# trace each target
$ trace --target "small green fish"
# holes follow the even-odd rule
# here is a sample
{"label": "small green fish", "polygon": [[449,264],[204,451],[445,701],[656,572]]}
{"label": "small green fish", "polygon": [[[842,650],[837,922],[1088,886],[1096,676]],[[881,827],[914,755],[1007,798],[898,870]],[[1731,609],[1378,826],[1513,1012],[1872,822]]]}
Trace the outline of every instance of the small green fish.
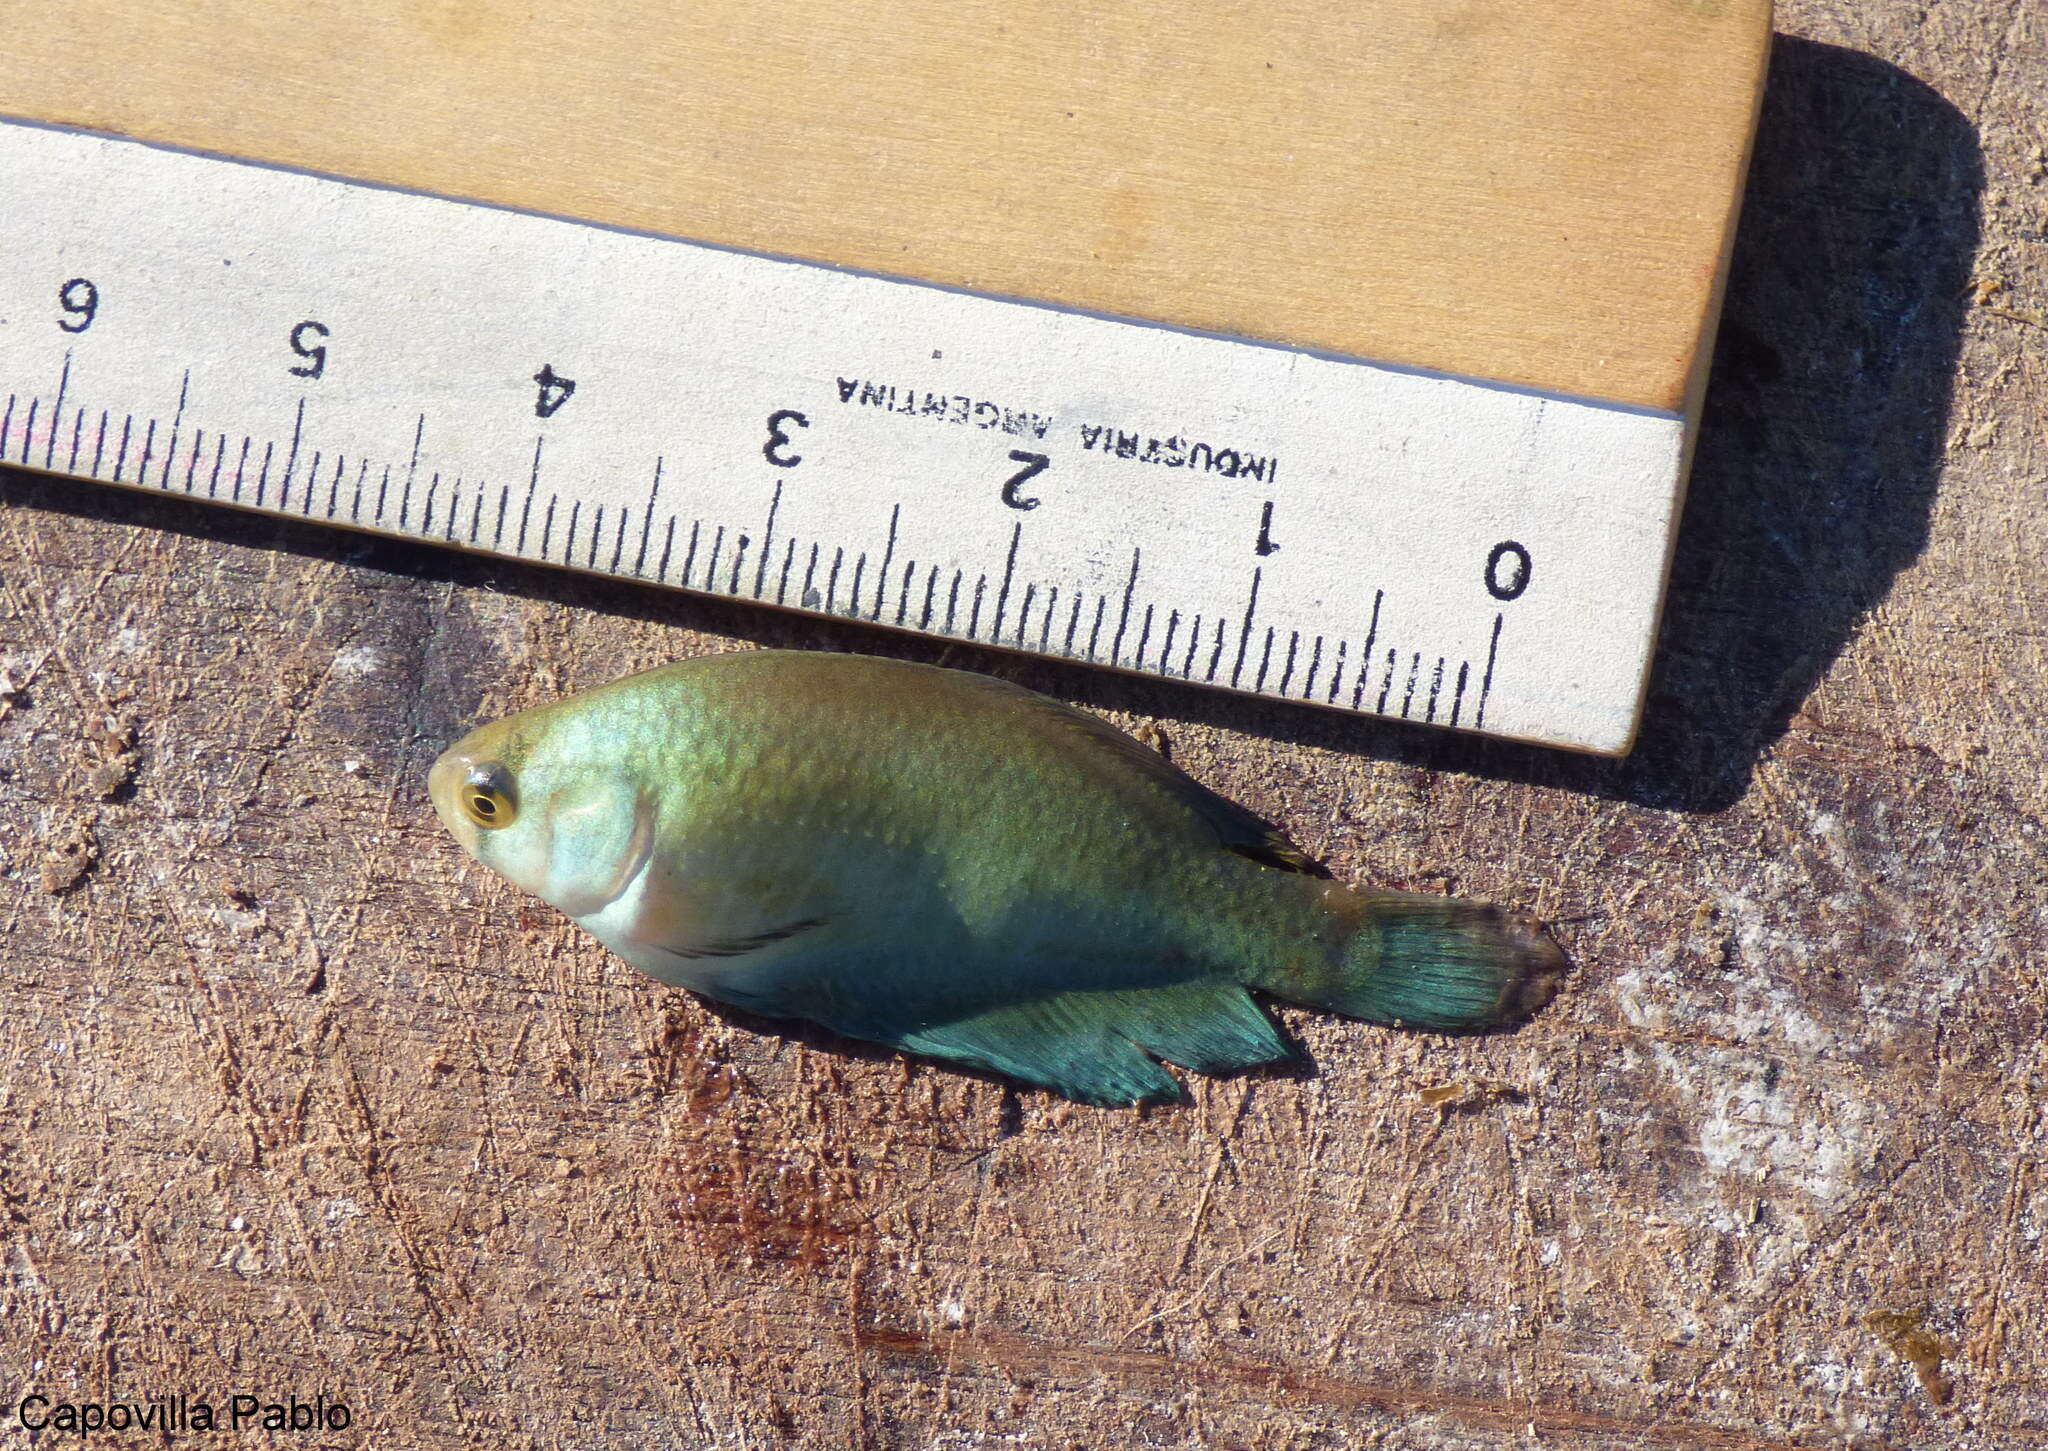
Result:
{"label": "small green fish", "polygon": [[1546,1002],[1565,969],[1563,956],[1539,928],[1492,906],[1427,895],[1358,890],[1329,880],[1272,826],[1209,791],[1101,720],[996,678],[892,660],[840,654],[763,651],[690,659],[477,728],[438,759],[428,785],[438,815],[465,849],[520,887],[545,898],[642,971],[760,1015],[807,1019],[846,1035],[983,1068],[1101,1106],[1181,1095],[1159,1059],[1209,1074],[1290,1057],[1291,1049],[1248,990],[1357,1017],[1436,1030],[1483,1029],[1519,1019]]}

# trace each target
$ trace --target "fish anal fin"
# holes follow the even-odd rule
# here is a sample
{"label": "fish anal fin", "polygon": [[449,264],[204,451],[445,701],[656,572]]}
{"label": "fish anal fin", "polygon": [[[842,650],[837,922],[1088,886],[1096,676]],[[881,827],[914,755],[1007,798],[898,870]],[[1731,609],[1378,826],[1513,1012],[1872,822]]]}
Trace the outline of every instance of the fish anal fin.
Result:
{"label": "fish anal fin", "polygon": [[1296,1056],[1271,1019],[1235,979],[1215,979],[1171,986],[1122,992],[1122,1033],[1148,1051],[1170,1062],[1204,1074],[1226,1073]]}
{"label": "fish anal fin", "polygon": [[895,1040],[909,1050],[985,1068],[1098,1106],[1125,1106],[1145,1099],[1181,1099],[1181,1087],[1153,1055],[1203,1073],[1225,1072],[1292,1056],[1272,1022],[1236,981],[1216,979],[1150,988],[1064,993],[999,1007],[902,1035]]}

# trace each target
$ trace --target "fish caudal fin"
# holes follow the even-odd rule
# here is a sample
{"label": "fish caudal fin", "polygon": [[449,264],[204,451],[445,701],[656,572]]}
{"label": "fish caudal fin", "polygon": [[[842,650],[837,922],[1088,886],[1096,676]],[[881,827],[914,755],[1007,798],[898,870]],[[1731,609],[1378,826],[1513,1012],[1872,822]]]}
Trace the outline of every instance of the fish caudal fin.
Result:
{"label": "fish caudal fin", "polygon": [[1147,1099],[1182,1098],[1180,1083],[1156,1060],[1161,1058],[1202,1073],[1222,1073],[1293,1056],[1273,1023],[1236,980],[1210,980],[1138,989],[1064,993],[996,1008],[903,1035],[895,1041],[912,1051],[983,1067],[1097,1106],[1123,1106]]}
{"label": "fish caudal fin", "polygon": [[1565,957],[1548,935],[1531,921],[1494,905],[1432,895],[1360,891],[1333,884],[1318,884],[1321,908],[1331,916],[1333,950],[1327,960],[1307,965],[1298,961],[1253,976],[1252,985],[1283,999],[1376,1022],[1439,1031],[1472,1031],[1508,1025],[1530,1016],[1548,1002],[1568,969]]}

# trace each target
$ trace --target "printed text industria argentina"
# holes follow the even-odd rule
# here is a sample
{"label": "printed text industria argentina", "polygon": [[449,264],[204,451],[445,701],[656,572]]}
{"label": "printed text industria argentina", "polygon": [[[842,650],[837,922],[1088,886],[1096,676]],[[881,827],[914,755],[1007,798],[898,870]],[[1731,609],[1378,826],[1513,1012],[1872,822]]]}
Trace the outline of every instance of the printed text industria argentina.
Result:
{"label": "printed text industria argentina", "polygon": [[104,1432],[141,1431],[164,1435],[221,1431],[301,1433],[342,1431],[350,1426],[353,1415],[346,1404],[321,1392],[304,1401],[296,1394],[234,1392],[220,1397],[180,1393],[151,1397],[145,1400],[70,1401],[31,1391],[14,1404],[15,1422],[28,1431],[85,1437]]}
{"label": "printed text industria argentina", "polygon": [[[872,379],[840,376],[835,379],[840,403],[936,422],[1000,431],[1019,437],[1044,441],[1055,421],[1052,415],[1003,403],[906,384],[885,383]],[[1125,460],[1271,483],[1278,478],[1279,457],[1175,435],[1164,438],[1097,421],[1076,426],[1081,448]]]}

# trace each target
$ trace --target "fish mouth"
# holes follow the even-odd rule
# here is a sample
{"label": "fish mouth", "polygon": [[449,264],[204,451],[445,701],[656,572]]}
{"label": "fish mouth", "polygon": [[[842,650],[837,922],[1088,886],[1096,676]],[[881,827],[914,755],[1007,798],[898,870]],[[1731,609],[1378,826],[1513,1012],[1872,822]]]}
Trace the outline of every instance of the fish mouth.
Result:
{"label": "fish mouth", "polygon": [[454,806],[456,788],[470,765],[470,758],[457,748],[444,751],[434,762],[428,773],[427,792],[430,802],[446,827],[460,838],[458,823],[460,817]]}

